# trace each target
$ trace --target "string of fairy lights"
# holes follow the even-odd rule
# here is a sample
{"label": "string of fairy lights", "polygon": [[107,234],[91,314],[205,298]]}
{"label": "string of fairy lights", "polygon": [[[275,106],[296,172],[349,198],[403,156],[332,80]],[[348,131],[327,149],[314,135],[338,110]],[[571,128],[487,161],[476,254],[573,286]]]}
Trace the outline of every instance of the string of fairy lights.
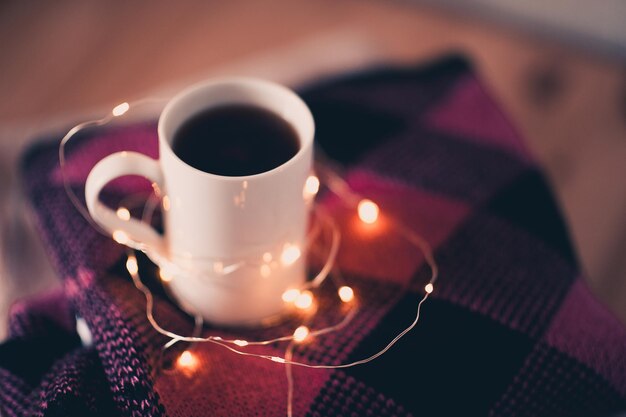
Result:
{"label": "string of fairy lights", "polygon": [[[248,262],[259,266],[260,276],[268,276],[272,263],[278,261],[285,265],[291,264],[302,256],[313,253],[313,241],[325,233],[330,236],[319,271],[301,287],[286,289],[282,295],[286,315],[298,318],[300,322],[291,333],[265,340],[232,339],[217,335],[201,336],[204,322],[201,315],[185,310],[194,317],[194,327],[191,335],[180,334],[161,325],[154,316],[155,298],[149,287],[143,283],[139,264],[135,252],[139,251],[145,254],[157,265],[160,280],[165,288],[175,279],[211,279],[200,272],[183,268],[166,259],[156,256],[143,243],[134,241],[122,231],[114,231],[112,236],[93,221],[86,208],[70,186],[67,176],[66,146],[76,134],[87,128],[103,126],[124,115],[132,108],[145,104],[165,100],[148,98],[131,103],[125,102],[113,108],[111,112],[103,118],[81,123],[72,128],[62,139],[59,148],[59,158],[64,187],[71,202],[92,227],[126,247],[126,268],[136,288],[144,295],[146,302],[145,315],[152,328],[169,339],[163,346],[162,353],[179,342],[215,344],[237,355],[271,361],[284,366],[288,385],[287,400],[287,416],[292,417],[294,390],[293,367],[320,369],[341,369],[368,363],[382,356],[418,324],[423,304],[434,290],[438,275],[438,267],[429,244],[425,239],[400,222],[389,219],[385,224],[389,232],[397,233],[422,254],[430,270],[430,277],[424,287],[422,296],[416,299],[415,317],[412,322],[376,353],[356,361],[336,364],[310,363],[294,359],[294,347],[346,328],[357,315],[360,309],[358,292],[345,282],[336,262],[341,240],[341,234],[332,216],[322,206],[314,204],[321,185],[320,176],[329,191],[338,196],[341,202],[354,211],[360,222],[369,225],[377,225],[381,212],[377,203],[356,193],[343,178],[327,165],[318,164],[316,168],[317,174],[308,176],[303,188],[303,197],[310,203],[316,222],[309,233],[304,249],[292,244],[283,246],[277,261],[269,251],[254,259],[238,260],[230,265],[215,259],[213,271],[226,275],[236,266]],[[337,303],[344,305],[342,318],[333,324],[318,328],[311,327],[318,310],[317,293],[329,277],[336,290]],[[190,346],[176,357],[173,371],[194,372],[201,363]],[[153,184],[154,194],[144,206],[142,221],[150,222],[159,201],[163,206],[169,203],[167,197]],[[278,343],[287,343],[283,357],[249,351],[249,347],[272,345]],[[131,219],[131,207],[127,204],[121,204],[116,211],[118,218],[127,221]]]}

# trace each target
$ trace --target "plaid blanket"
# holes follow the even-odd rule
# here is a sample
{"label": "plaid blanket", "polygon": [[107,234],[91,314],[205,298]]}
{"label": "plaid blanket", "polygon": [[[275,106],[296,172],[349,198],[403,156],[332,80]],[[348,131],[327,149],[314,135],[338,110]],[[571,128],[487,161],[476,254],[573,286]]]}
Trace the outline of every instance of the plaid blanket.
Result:
{"label": "plaid blanket", "polygon": [[[338,222],[344,237],[339,259],[341,270],[361,301],[361,312],[347,328],[297,346],[294,360],[331,364],[360,359],[377,351],[413,320],[416,306],[430,273],[421,255],[385,226],[385,218],[399,220],[432,243],[441,273],[431,298],[424,304],[419,325],[381,358],[368,364],[341,370],[294,368],[294,416],[408,416],[439,415],[542,416],[606,416],[626,410],[626,329],[595,299],[585,284],[565,225],[545,177],[523,141],[464,60],[454,56],[419,68],[383,68],[332,79],[300,90],[317,123],[316,142],[340,167],[351,188],[377,202],[383,211],[378,230],[363,231],[354,225],[354,213],[329,193],[319,197]],[[147,324],[144,298],[134,287],[124,268],[124,249],[93,230],[72,206],[64,191],[57,155],[58,138],[35,145],[23,158],[22,175],[46,249],[64,283],[63,289],[16,303],[10,313],[10,338],[0,346],[0,414],[7,416],[277,416],[286,414],[287,385],[283,364],[233,354],[211,343],[192,346],[198,365],[192,373],[162,366],[180,355],[183,344],[160,354],[166,340]],[[128,149],[157,157],[155,122],[148,122],[85,132],[68,155],[68,178],[80,196],[86,176],[95,162],[115,150]],[[140,258],[141,269],[156,297],[156,317],[165,327],[190,334],[193,321],[177,309],[161,289],[150,262]],[[205,326],[204,333],[251,339],[290,333],[294,323],[289,320],[269,329],[221,329]],[[341,317],[333,286],[323,286],[319,295],[320,309],[310,327],[325,326]],[[142,180],[129,179],[113,182],[105,198],[146,190]],[[84,318],[93,336],[93,345],[83,346],[76,332],[75,315]],[[284,343],[258,348],[271,355],[284,356]]]}

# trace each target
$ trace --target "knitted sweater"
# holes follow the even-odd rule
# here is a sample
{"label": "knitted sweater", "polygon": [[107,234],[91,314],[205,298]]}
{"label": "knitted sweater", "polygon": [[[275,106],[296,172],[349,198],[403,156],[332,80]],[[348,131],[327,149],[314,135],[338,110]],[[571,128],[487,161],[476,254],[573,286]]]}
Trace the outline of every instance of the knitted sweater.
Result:
{"label": "knitted sweater", "polygon": [[[368,364],[340,370],[294,368],[294,416],[605,416],[626,410],[626,329],[593,297],[582,277],[566,226],[540,167],[514,128],[463,59],[453,56],[423,67],[374,69],[313,84],[300,90],[316,121],[316,142],[340,167],[350,187],[380,204],[382,217],[399,221],[430,241],[441,272],[432,296],[425,302],[418,326],[382,357]],[[94,231],[72,206],[64,191],[57,154],[58,136],[32,147],[23,159],[21,175],[46,249],[64,284],[62,289],[14,304],[10,316],[10,336],[0,347],[0,413],[4,416],[285,416],[287,388],[283,364],[236,355],[214,344],[198,344],[193,347],[199,366],[192,373],[163,369],[184,347],[159,354],[166,339],[155,332],[145,318],[145,301],[125,273],[123,247]],[[354,228],[353,213],[328,192],[318,197],[342,229],[343,239],[338,262],[345,280],[354,288],[362,308],[348,328],[323,336],[295,348],[294,360],[330,364],[360,359],[377,351],[412,321],[430,271],[416,250],[390,231],[364,232]],[[141,123],[85,132],[70,151],[67,171],[70,184],[80,196],[89,169],[104,156],[118,150],[136,150],[157,158],[155,122]],[[165,295],[154,276],[154,267],[142,257],[139,265],[156,297],[156,315],[163,326],[190,334],[193,323]],[[289,321],[270,329],[222,329],[206,326],[204,332],[235,338],[259,338],[294,331]],[[334,322],[340,315],[333,286],[324,286],[319,295],[320,307],[311,328]],[[134,178],[114,182],[105,195],[110,199],[146,189],[146,184]],[[75,315],[84,318],[93,336],[93,345],[83,347],[76,333]],[[264,353],[283,357],[285,345],[275,344],[261,348]]]}

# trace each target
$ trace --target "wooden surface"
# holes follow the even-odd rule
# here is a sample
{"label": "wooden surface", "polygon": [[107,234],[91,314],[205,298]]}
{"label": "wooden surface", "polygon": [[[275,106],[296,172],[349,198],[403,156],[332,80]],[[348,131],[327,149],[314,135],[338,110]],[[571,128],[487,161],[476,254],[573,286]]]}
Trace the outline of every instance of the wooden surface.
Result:
{"label": "wooden surface", "polygon": [[475,63],[477,70],[544,165],[562,206],[593,290],[626,322],[626,83],[624,62],[534,36],[530,27],[526,33],[445,11],[403,2],[278,0],[274,1],[106,2],[94,1],[0,2],[0,222],[2,258],[0,264],[0,315],[11,299],[49,287],[55,282],[45,263],[28,261],[42,257],[15,189],[14,162],[19,150],[33,134],[80,119],[84,114],[156,91],[170,91],[183,84],[220,73],[256,74],[292,84],[324,73],[363,66],[373,62],[414,63],[453,51],[465,52]]}

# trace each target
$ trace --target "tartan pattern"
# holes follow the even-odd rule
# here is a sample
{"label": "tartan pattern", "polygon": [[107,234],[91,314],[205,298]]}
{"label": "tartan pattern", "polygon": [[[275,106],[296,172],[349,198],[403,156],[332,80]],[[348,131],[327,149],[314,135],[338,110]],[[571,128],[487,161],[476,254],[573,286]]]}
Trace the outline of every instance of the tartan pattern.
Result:
{"label": "tartan pattern", "polygon": [[[564,224],[545,179],[523,142],[462,58],[451,57],[420,68],[371,70],[311,85],[301,91],[316,118],[318,145],[343,167],[350,186],[380,203],[384,215],[397,217],[432,243],[442,273],[431,299],[424,305],[421,323],[387,354],[370,364],[343,370],[295,369],[294,414],[312,416],[411,416],[424,415],[557,416],[609,415],[626,409],[626,328],[596,301],[585,286]],[[9,339],[0,346],[0,412],[7,416],[106,415],[132,416],[285,415],[286,391],[284,371],[280,364],[235,356],[218,347],[204,343],[193,347],[202,366],[195,375],[159,370],[158,353],[164,341],[145,321],[143,300],[125,273],[121,248],[92,229],[67,201],[60,178],[55,142],[46,141],[32,148],[23,160],[22,174],[46,248],[64,282],[63,290],[18,303],[12,308]],[[422,259],[390,233],[379,233],[369,248],[351,224],[353,214],[329,194],[321,200],[337,219],[345,237],[339,261],[347,280],[362,300],[362,313],[346,330],[298,347],[293,354],[297,360],[330,363],[359,359],[376,351],[409,323],[429,272]],[[69,154],[69,179],[78,194],[92,165],[107,154],[125,148],[156,156],[155,128],[152,122],[89,132]],[[192,328],[188,318],[173,306],[153,280],[147,278],[157,297],[157,317],[166,326],[188,334]],[[325,326],[340,317],[332,286],[326,286],[319,296],[321,310],[311,327]],[[249,339],[286,333],[296,323],[291,320],[266,330],[205,329],[209,333]],[[94,347],[82,348],[74,331],[73,314],[84,317],[94,336]],[[112,183],[107,198],[145,189],[146,184],[135,179]],[[281,356],[282,346],[266,346],[262,352]],[[153,268],[145,259],[139,258],[143,272]],[[183,347],[166,354],[167,362]]]}

